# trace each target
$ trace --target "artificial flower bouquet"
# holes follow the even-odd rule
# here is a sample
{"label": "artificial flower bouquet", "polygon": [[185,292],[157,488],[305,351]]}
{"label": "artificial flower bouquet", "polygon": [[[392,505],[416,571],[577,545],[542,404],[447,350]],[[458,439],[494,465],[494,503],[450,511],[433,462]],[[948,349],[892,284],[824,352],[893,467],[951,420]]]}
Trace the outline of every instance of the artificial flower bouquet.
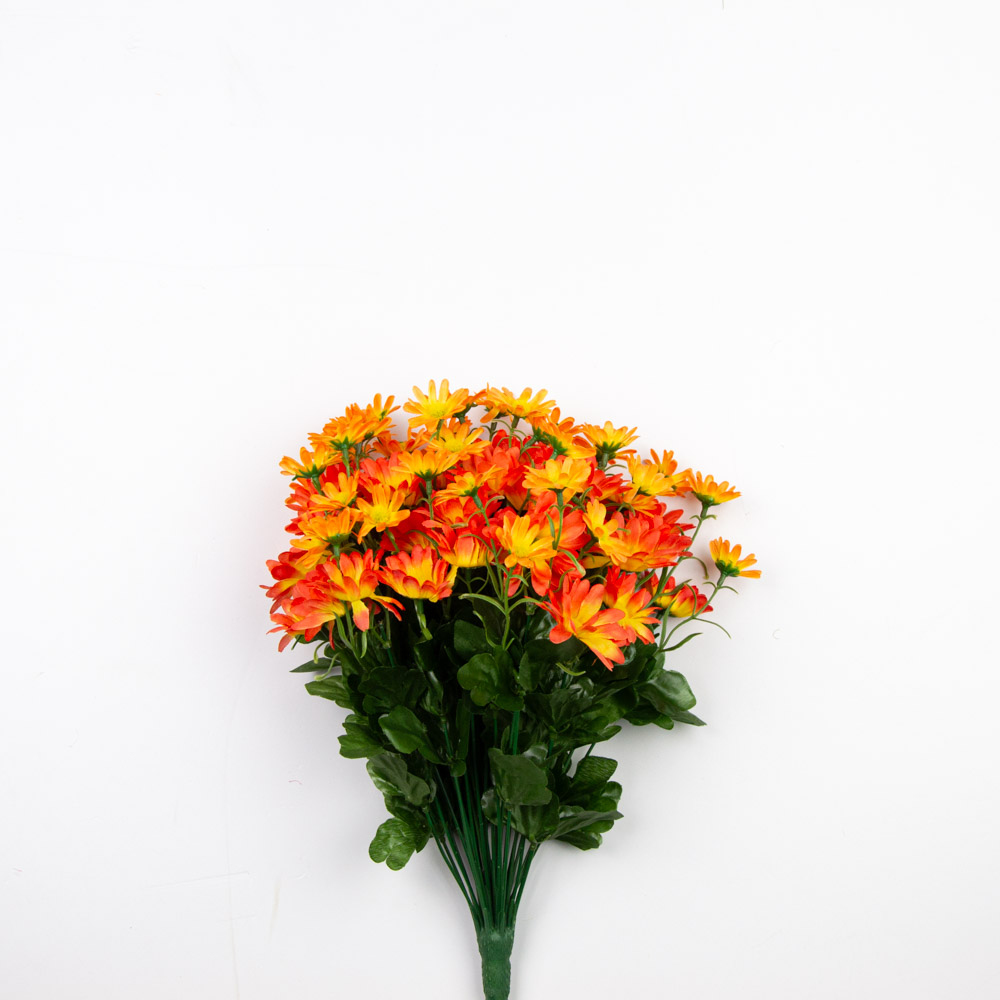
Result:
{"label": "artificial flower bouquet", "polygon": [[[543,392],[451,389],[446,379],[402,406],[409,419],[405,437],[395,433],[393,397],[348,409],[310,437],[311,448],[280,463],[291,482],[290,549],[268,564],[274,583],[266,588],[281,646],[309,645],[312,656],[295,671],[316,674],[305,689],[346,709],[340,754],[362,759],[389,812],[368,848],[371,859],[399,870],[432,839],[468,903],[481,952],[485,1000],[508,998],[514,926],[532,861],[543,842],[557,840],[583,850],[596,848],[621,815],[615,760],[592,752],[628,723],[670,729],[677,723],[702,725],[684,675],[666,667],[666,659],[697,634],[688,626],[705,621],[716,595],[738,577],[759,577],[754,558],[721,537],[708,544],[713,573],[691,547],[713,508],[740,495],[727,484],[679,466],[670,451],[643,460],[631,448],[635,429],[574,423]],[[696,569],[704,571],[706,593],[693,580]]]}

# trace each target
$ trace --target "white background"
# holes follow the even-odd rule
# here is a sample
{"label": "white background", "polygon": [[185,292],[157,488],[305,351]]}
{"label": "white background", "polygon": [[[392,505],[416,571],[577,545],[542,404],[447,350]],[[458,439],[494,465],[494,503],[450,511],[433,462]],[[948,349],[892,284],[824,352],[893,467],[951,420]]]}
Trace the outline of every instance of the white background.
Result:
{"label": "white background", "polygon": [[454,385],[546,388],[576,419],[640,427],[643,443],[735,484],[745,496],[720,511],[719,531],[757,553],[764,576],[717,603],[734,640],[713,631],[676,654],[710,726],[687,731],[628,730],[606,749],[620,759],[624,818],[597,853],[546,846],[525,895],[514,956],[515,1000],[652,995],[708,1000],[987,999],[1000,994],[995,604],[996,386],[998,109],[997,16],[993,3],[658,0],[654,2],[48,2],[7,0],[0,7],[0,315],[2,334],[4,692],[0,703],[0,991],[11,1000],[474,998],[479,966],[468,912],[432,848],[398,874],[370,863],[365,850],[384,809],[361,764],[337,756],[340,709],[306,694],[268,629],[264,562],[284,547],[286,481],[276,463],[347,404],[448,376]]}

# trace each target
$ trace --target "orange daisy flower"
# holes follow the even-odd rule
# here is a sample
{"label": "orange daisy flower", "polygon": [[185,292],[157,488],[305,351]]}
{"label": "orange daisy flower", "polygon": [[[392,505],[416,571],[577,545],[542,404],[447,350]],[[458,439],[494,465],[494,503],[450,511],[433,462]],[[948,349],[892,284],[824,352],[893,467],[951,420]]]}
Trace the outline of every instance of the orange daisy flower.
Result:
{"label": "orange daisy flower", "polygon": [[485,407],[488,413],[480,419],[482,423],[488,423],[502,416],[509,416],[525,420],[532,424],[547,418],[555,406],[555,401],[545,399],[548,392],[541,390],[533,396],[530,388],[526,389],[517,397],[506,387],[499,389],[488,387],[484,392],[481,405]]}
{"label": "orange daisy flower", "polygon": [[489,563],[492,555],[489,542],[483,534],[466,527],[459,533],[447,526],[443,526],[438,529],[437,546],[441,558],[455,567],[468,568],[483,567]]}
{"label": "orange daisy flower", "polygon": [[530,515],[517,516],[511,509],[505,509],[502,514],[495,536],[498,543],[507,553],[503,564],[509,568],[519,565],[531,569],[532,584],[537,593],[543,594],[547,591],[551,578],[551,563],[556,554],[547,522],[538,520]]}
{"label": "orange daisy flower", "polygon": [[393,491],[379,483],[371,487],[371,500],[367,501],[361,498],[357,499],[357,507],[362,517],[362,523],[358,534],[359,540],[373,530],[384,531],[402,522],[411,512],[402,507],[408,491],[403,490]]}
{"label": "orange daisy flower", "polygon": [[[608,421],[602,426],[587,424],[582,425],[580,429],[586,438],[596,450],[598,458],[602,463],[613,458],[623,451],[626,446],[637,439],[636,428],[616,428]],[[626,454],[633,453],[630,449]]]}
{"label": "orange daisy flower", "polygon": [[414,599],[425,599],[435,602],[450,596],[458,568],[437,557],[432,548],[416,547],[410,552],[387,556],[380,577],[382,581],[402,596]]}
{"label": "orange daisy flower", "polygon": [[301,540],[294,540],[291,544],[297,548],[306,549],[315,547],[317,542],[322,549],[335,544],[342,544],[351,538],[355,522],[360,516],[359,512],[350,508],[344,508],[332,514],[317,514],[302,518],[299,523],[300,529],[305,538]]}
{"label": "orange daisy flower", "polygon": [[546,419],[536,419],[532,424],[538,436],[552,447],[555,457],[592,458],[596,452],[594,448],[588,444],[581,446],[578,442],[582,433],[581,427],[571,418],[562,419],[560,410],[557,406]]}
{"label": "orange daisy flower", "polygon": [[345,471],[340,471],[335,481],[328,476],[325,481],[321,481],[321,492],[310,498],[309,508],[314,511],[336,511],[351,506],[356,499],[358,490],[358,474],[348,475]]}
{"label": "orange daisy flower", "polygon": [[303,552],[294,549],[280,554],[278,560],[267,560],[266,565],[275,583],[269,587],[265,584],[260,586],[265,590],[267,597],[273,599],[272,612],[276,610],[288,592],[315,567],[319,559],[310,560]]}
{"label": "orange daisy flower", "polygon": [[757,561],[753,554],[741,558],[741,545],[731,546],[730,541],[720,538],[711,541],[709,545],[711,558],[724,578],[731,576],[758,578],[762,575],[760,571],[747,568],[754,565]]}
{"label": "orange daisy flower", "polygon": [[664,609],[665,614],[670,617],[684,618],[689,617],[696,613],[705,613],[710,612],[714,609],[707,603],[708,598],[695,587],[687,584],[676,587],[673,577],[669,577],[661,594],[655,598],[655,604]]}
{"label": "orange daisy flower", "polygon": [[462,497],[470,497],[479,493],[481,487],[488,484],[498,470],[493,464],[474,469],[457,472],[448,484],[434,494],[435,504],[439,498]]}
{"label": "orange daisy flower", "polygon": [[612,537],[619,527],[624,523],[620,515],[614,515],[608,520],[606,507],[597,500],[591,500],[587,505],[583,518],[584,522],[600,545]]}
{"label": "orange daisy flower", "polygon": [[459,456],[446,450],[433,450],[429,448],[424,450],[409,451],[400,453],[397,467],[398,471],[420,479],[432,479],[451,468],[458,462]]}
{"label": "orange daisy flower", "polygon": [[275,632],[283,632],[284,634],[279,642],[279,652],[284,650],[289,643],[300,635],[304,641],[308,642],[315,638],[322,626],[318,625],[310,628],[303,628],[300,617],[292,608],[292,602],[287,599],[281,602],[283,612],[272,612],[270,618],[276,627],[268,630],[268,634]]}
{"label": "orange daisy flower", "polygon": [[524,474],[523,485],[530,491],[561,491],[565,502],[585,488],[593,470],[591,462],[577,459],[563,458],[547,460],[543,468],[531,468]]}
{"label": "orange daisy flower", "polygon": [[447,379],[441,381],[440,392],[436,387],[434,380],[430,381],[427,393],[422,392],[417,386],[413,386],[413,391],[416,398],[403,405],[404,412],[416,414],[409,419],[409,428],[424,426],[433,429],[441,422],[455,416],[469,407],[469,392],[465,389],[459,389],[452,393]]}
{"label": "orange daisy flower", "polygon": [[672,564],[688,549],[689,539],[680,532],[678,526],[669,522],[667,518],[644,515],[636,515],[625,522],[623,529],[600,541],[601,547],[615,565],[629,573]]}
{"label": "orange daisy flower", "polygon": [[457,459],[462,459],[479,454],[487,448],[488,442],[482,439],[483,428],[477,428],[465,421],[452,421],[441,427],[439,433],[429,441],[427,446],[432,450],[443,451],[455,455]]}
{"label": "orange daisy flower", "polygon": [[322,443],[317,443],[313,451],[304,448],[300,448],[300,462],[288,456],[283,457],[279,464],[283,474],[298,478],[309,478],[319,476],[328,466],[342,462],[341,456],[336,453],[326,445]]}
{"label": "orange daisy flower", "polygon": [[339,559],[323,563],[319,569],[327,579],[314,584],[308,579],[299,585],[305,598],[301,608],[305,613],[299,625],[304,628],[323,624],[345,613],[348,605],[352,611],[355,625],[363,631],[370,627],[370,604],[378,603],[398,616],[399,601],[375,594],[380,581],[373,551],[357,552],[342,554]]}
{"label": "orange daisy flower", "polygon": [[741,494],[730,488],[729,482],[716,483],[711,476],[703,477],[701,472],[693,473],[688,469],[685,476],[678,485],[677,493],[690,492],[707,507],[715,506],[741,496]]}
{"label": "orange daisy flower", "polygon": [[548,635],[552,642],[559,643],[575,636],[590,648],[606,668],[613,670],[614,664],[624,662],[624,654],[621,646],[627,643],[626,630],[619,624],[625,615],[621,609],[604,607],[605,587],[599,584],[593,586],[585,579],[565,582],[559,590],[553,593],[549,601],[540,605],[553,616],[556,623]]}
{"label": "orange daisy flower", "polygon": [[624,617],[617,623],[625,630],[627,643],[632,643],[638,638],[645,643],[654,642],[655,636],[648,626],[657,622],[657,617],[651,607],[651,595],[648,589],[635,590],[638,578],[635,574],[624,574],[614,567],[609,573],[606,579],[604,601],[605,606],[622,611]]}
{"label": "orange daisy flower", "polygon": [[627,462],[630,477],[632,481],[630,489],[631,494],[652,497],[672,495],[674,486],[670,477],[663,474],[658,465],[630,457]]}

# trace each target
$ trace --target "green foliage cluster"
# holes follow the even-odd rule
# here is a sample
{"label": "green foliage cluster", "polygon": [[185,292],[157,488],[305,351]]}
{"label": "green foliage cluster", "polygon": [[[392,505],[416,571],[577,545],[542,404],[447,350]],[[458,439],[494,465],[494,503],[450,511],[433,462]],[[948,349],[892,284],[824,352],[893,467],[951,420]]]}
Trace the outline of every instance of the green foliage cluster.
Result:
{"label": "green foliage cluster", "polygon": [[[613,779],[617,763],[592,751],[620,731],[622,722],[671,729],[675,723],[703,725],[691,711],[696,701],[684,676],[664,667],[665,653],[656,643],[630,645],[624,663],[609,672],[586,646],[574,638],[556,645],[547,638],[552,623],[547,613],[528,601],[513,611],[480,594],[407,609],[403,622],[372,631],[363,648],[351,643],[317,644],[314,658],[295,670],[319,675],[305,686],[310,693],[331,700],[348,711],[339,745],[342,756],[363,759],[391,817],[378,828],[369,850],[371,858],[398,870],[434,836],[473,907],[488,905],[512,918],[531,856],[542,842],[555,839],[584,850],[596,848],[621,815],[617,808],[623,788]],[[477,886],[476,867],[497,869],[494,882]]]}

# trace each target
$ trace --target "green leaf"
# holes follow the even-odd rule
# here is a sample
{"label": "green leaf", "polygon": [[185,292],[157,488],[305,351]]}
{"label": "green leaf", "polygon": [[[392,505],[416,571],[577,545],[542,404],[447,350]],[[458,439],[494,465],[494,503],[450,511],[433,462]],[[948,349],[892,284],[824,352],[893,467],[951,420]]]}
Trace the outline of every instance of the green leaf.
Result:
{"label": "green leaf", "polygon": [[349,692],[342,676],[335,676],[309,682],[305,686],[307,693],[334,701],[339,706],[350,709],[352,705]]}
{"label": "green leaf", "polygon": [[526,643],[519,663],[518,680],[522,688],[526,691],[531,691],[537,688],[546,675],[564,655],[564,651],[561,645],[553,643],[547,639],[539,638]]}
{"label": "green leaf", "polygon": [[614,810],[620,801],[622,793],[622,787],[619,782],[609,781],[603,790],[600,798],[593,808],[603,811],[607,811]]}
{"label": "green leaf", "polygon": [[522,707],[523,702],[513,691],[506,673],[493,655],[486,653],[478,653],[457,671],[457,678],[460,685],[469,692],[474,703],[481,707],[491,703],[504,710],[513,711]]}
{"label": "green leaf", "polygon": [[455,622],[454,629],[454,647],[460,658],[466,661],[478,654],[489,651],[491,647],[487,639],[485,630],[467,621],[460,619]]}
{"label": "green leaf", "polygon": [[425,676],[420,670],[414,668],[402,670],[390,667],[378,667],[368,671],[357,683],[358,690],[364,695],[363,706],[366,714],[377,716],[387,712],[397,705],[415,705],[428,686]]}
{"label": "green leaf", "polygon": [[599,822],[612,823],[616,820],[622,818],[622,814],[615,810],[605,811],[585,810],[577,806],[563,807],[560,813],[560,820],[553,834],[556,839],[561,838],[564,834],[589,827],[593,824]]}
{"label": "green leaf", "polygon": [[397,870],[403,868],[416,849],[416,840],[412,831],[407,823],[401,819],[394,817],[383,822],[379,827],[369,847],[369,857],[377,863],[385,862],[390,869]]}
{"label": "green leaf", "polygon": [[316,660],[310,660],[291,670],[290,673],[319,672],[326,672],[332,667],[332,660],[321,658]]}
{"label": "green leaf", "polygon": [[578,803],[586,803],[593,794],[603,789],[616,770],[618,765],[616,760],[592,755],[580,761],[577,766],[571,781],[571,791],[572,801]]}
{"label": "green leaf", "polygon": [[510,813],[513,827],[534,843],[539,843],[550,838],[559,821],[559,804],[557,799],[553,797],[547,804],[534,806],[513,806]]}
{"label": "green leaf", "polygon": [[562,835],[558,838],[563,842],[568,843],[577,848],[583,850],[597,849],[602,843],[602,837],[600,832],[594,832],[590,827],[589,829],[573,831]]}
{"label": "green leaf", "polygon": [[430,744],[426,727],[413,711],[402,705],[396,705],[389,713],[380,717],[379,724],[393,746],[403,754],[419,751],[425,758],[435,763],[444,763],[434,752]]}
{"label": "green leaf", "polygon": [[[621,814],[616,810],[622,791],[621,784],[610,780],[602,789],[596,801],[592,800],[588,808],[576,813],[563,808],[560,821],[561,830],[557,834],[558,838],[582,850],[588,850],[600,846],[603,834],[611,830],[616,819],[621,818]],[[581,816],[590,812],[589,822],[581,828],[572,828],[577,824],[573,816]]]}
{"label": "green leaf", "polygon": [[497,823],[498,807],[496,792],[495,788],[489,788],[481,797],[481,806],[483,813],[487,820],[495,825]]}
{"label": "green leaf", "polygon": [[634,725],[641,726],[654,724],[670,730],[673,726],[673,719],[667,714],[663,713],[648,700],[640,703],[633,709],[626,713],[625,718]]}
{"label": "green leaf", "polygon": [[367,762],[367,770],[377,788],[385,795],[399,794],[408,802],[415,806],[423,807],[429,804],[433,796],[432,789],[426,781],[408,771],[405,761],[397,755],[390,752],[384,752],[374,756]]}
{"label": "green leaf", "polygon": [[685,677],[676,671],[664,670],[658,673],[642,687],[642,694],[660,713],[669,714],[675,711],[687,711],[694,707],[696,700]]}
{"label": "green leaf", "polygon": [[498,795],[507,804],[513,806],[522,805],[529,806],[546,804],[552,799],[552,793],[547,784],[547,771],[532,760],[522,755],[507,755],[495,748],[489,748],[489,755],[491,768]]}
{"label": "green leaf", "polygon": [[355,715],[349,715],[344,722],[345,733],[339,737],[341,755],[348,758],[365,758],[381,752],[385,749],[375,738],[368,726]]}
{"label": "green leaf", "polygon": [[672,720],[694,726],[703,726],[707,724],[704,721],[692,713],[687,711],[674,711],[670,713]]}
{"label": "green leaf", "polygon": [[580,722],[593,705],[593,698],[577,686],[573,686],[563,689],[558,689],[548,694],[534,693],[528,701],[532,711],[544,725],[557,733],[563,732],[572,726],[578,727]]}
{"label": "green leaf", "polygon": [[683,638],[682,640],[666,648],[665,652],[671,652],[681,648],[681,647],[694,638],[702,634],[703,633],[691,633]]}
{"label": "green leaf", "polygon": [[493,645],[498,645],[503,634],[505,619],[502,611],[493,599],[481,594],[462,594],[461,598],[469,600],[474,613],[484,625],[487,640]]}
{"label": "green leaf", "polygon": [[364,674],[364,669],[361,663],[351,649],[345,646],[338,646],[336,649],[336,661],[340,664],[344,674]]}
{"label": "green leaf", "polygon": [[609,740],[620,732],[621,732],[623,727],[619,725],[612,725],[599,732],[593,742],[601,742]]}
{"label": "green leaf", "polygon": [[473,721],[473,714],[463,698],[459,698],[455,706],[454,720],[457,733],[457,742],[452,755],[456,761],[464,761],[468,754],[470,744]]}
{"label": "green leaf", "polygon": [[436,644],[435,639],[425,639],[414,643],[410,646],[414,661],[421,670],[426,672],[433,669],[436,665],[436,659],[434,655]]}
{"label": "green leaf", "polygon": [[414,838],[415,850],[420,852],[426,844],[431,833],[424,809],[414,806],[398,795],[386,795],[384,799],[386,807],[391,815],[407,823]]}

